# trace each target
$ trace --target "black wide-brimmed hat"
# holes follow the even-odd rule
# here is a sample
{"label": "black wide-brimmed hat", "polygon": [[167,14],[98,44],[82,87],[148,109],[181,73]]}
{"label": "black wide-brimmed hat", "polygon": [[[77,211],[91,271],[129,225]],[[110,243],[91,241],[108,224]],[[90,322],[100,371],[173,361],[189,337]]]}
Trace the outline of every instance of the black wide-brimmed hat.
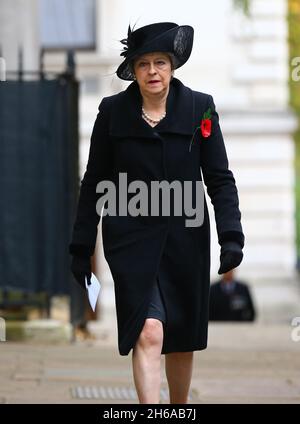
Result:
{"label": "black wide-brimmed hat", "polygon": [[175,23],[167,22],[163,22],[161,23],[156,23],[145,26],[133,31],[132,30],[129,25],[127,38],[122,40],[121,43],[125,45],[120,55],[125,57],[125,59],[119,66],[116,72],[119,78],[126,80],[134,80],[133,68],[130,66],[133,59],[145,53],[158,52],[162,52],[171,53],[174,69],[181,67],[189,58],[192,50],[194,31],[192,27],[188,25],[184,25],[180,26]]}

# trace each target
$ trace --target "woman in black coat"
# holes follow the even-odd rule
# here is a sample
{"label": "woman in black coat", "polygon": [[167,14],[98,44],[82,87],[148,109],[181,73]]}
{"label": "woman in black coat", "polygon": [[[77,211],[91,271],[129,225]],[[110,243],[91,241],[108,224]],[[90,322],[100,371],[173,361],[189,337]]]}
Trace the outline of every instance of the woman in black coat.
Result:
{"label": "woman in black coat", "polygon": [[[192,374],[193,351],[205,349],[207,344],[208,310],[210,275],[210,227],[206,201],[201,189],[202,176],[214,208],[218,239],[221,249],[219,275],[238,266],[243,256],[244,237],[241,225],[238,195],[233,174],[228,168],[227,156],[212,96],[192,90],[173,77],[174,70],[183,65],[189,58],[193,42],[193,28],[166,22],[148,25],[132,32],[129,26],[127,39],[121,40],[125,46],[122,54],[125,58],[116,71],[120,78],[133,81],[126,90],[102,100],[93,130],[87,167],[82,183],[70,251],[73,256],[72,271],[78,282],[84,287],[85,276],[91,275],[90,259],[94,251],[101,207],[105,202],[98,182],[112,181],[117,193],[115,202],[108,201],[102,220],[102,232],[104,253],[114,280],[117,317],[119,354],[127,356],[132,348],[133,375],[140,403],[159,403],[161,354],[165,354],[166,370],[171,403],[186,403]],[[168,213],[162,210],[162,202],[170,200],[170,191],[162,189],[162,197],[149,198],[153,182],[163,182],[171,187],[173,181],[182,186],[188,181],[191,185],[178,203],[188,201],[194,209],[195,220],[191,225],[191,214],[184,210],[180,215],[174,208],[180,192],[175,190]],[[137,202],[138,191],[133,189],[135,182],[143,182],[144,191]],[[159,213],[152,213],[159,202]],[[124,198],[129,210],[124,213]]]}

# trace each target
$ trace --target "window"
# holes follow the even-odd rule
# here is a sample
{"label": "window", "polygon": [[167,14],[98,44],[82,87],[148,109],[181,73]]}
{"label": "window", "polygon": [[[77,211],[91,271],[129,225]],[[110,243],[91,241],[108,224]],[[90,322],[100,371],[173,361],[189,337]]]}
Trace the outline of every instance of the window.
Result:
{"label": "window", "polygon": [[96,42],[95,31],[95,23],[96,9],[95,0],[39,0],[40,32],[41,47],[45,49],[95,49]]}

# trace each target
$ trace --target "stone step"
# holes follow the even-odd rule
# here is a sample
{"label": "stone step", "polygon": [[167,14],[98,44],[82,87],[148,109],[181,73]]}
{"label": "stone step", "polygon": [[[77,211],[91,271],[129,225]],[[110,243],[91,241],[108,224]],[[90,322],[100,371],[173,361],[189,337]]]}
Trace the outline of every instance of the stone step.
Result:
{"label": "stone step", "polygon": [[26,341],[44,343],[69,343],[72,339],[72,328],[71,324],[51,319],[36,319],[38,320],[22,321],[5,321],[5,335],[6,341]]}

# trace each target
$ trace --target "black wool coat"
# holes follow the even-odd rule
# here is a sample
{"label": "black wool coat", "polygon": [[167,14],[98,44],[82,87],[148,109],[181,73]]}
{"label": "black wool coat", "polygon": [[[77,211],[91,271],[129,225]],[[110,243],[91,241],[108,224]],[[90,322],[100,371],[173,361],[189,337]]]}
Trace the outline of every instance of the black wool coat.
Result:
{"label": "black wool coat", "polygon": [[[141,116],[142,99],[137,82],[131,83],[125,91],[102,99],[93,130],[87,168],[82,181],[70,252],[93,254],[96,240],[99,217],[96,211],[96,203],[99,196],[96,192],[96,184],[103,180],[111,180],[118,186],[118,173],[127,173],[128,183],[135,180],[143,180],[149,188],[151,181],[191,181],[195,182],[203,179],[213,206],[219,243],[226,241],[238,241],[243,247],[244,237],[241,226],[238,194],[233,174],[228,168],[228,161],[219,122],[219,118],[211,95],[191,90],[174,77],[171,82],[166,104],[167,116],[153,128],[145,122]],[[118,347],[120,355],[127,355],[136,342],[146,317],[153,285],[159,273],[159,283],[167,317],[164,333],[162,354],[179,351],[190,351],[206,349],[207,338],[210,272],[210,226],[206,200],[204,202],[204,223],[197,227],[186,227],[185,222],[186,216],[163,216],[160,210],[159,216],[102,216],[102,233],[104,254],[110,268],[114,282],[118,332]],[[205,139],[197,128],[204,114],[210,108],[212,112],[212,124],[211,135]]]}

